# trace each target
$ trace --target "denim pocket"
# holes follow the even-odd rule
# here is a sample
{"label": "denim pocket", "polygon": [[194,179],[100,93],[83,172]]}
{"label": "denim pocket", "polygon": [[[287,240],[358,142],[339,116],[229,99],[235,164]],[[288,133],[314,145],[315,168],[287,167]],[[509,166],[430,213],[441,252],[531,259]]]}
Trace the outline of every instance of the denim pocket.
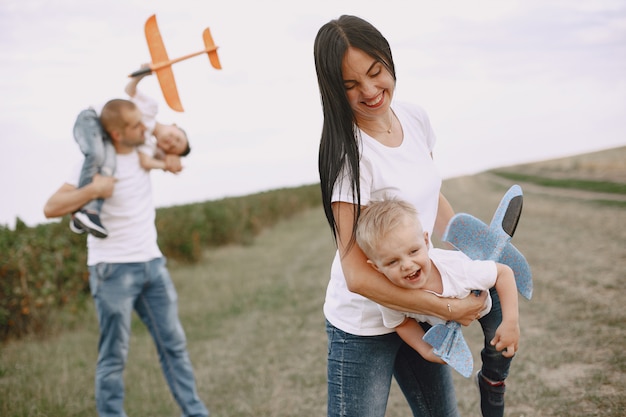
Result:
{"label": "denim pocket", "polygon": [[99,263],[89,267],[89,273],[90,271],[89,280],[90,289],[92,297],[95,297],[97,293],[101,283],[112,275],[113,265],[108,263]]}
{"label": "denim pocket", "polygon": [[329,358],[333,351],[333,346],[337,345],[340,346],[346,344],[346,333],[338,329],[331,324],[327,320],[326,325],[326,330],[328,341],[328,347],[327,347]]}

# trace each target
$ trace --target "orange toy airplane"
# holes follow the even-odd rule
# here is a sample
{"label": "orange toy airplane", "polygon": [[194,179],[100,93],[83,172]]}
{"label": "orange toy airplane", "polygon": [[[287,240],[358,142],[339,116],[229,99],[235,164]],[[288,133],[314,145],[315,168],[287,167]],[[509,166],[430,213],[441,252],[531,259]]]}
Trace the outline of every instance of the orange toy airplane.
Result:
{"label": "orange toy airplane", "polygon": [[171,109],[180,112],[184,111],[179,97],[171,65],[204,53],[207,53],[212,66],[217,69],[221,69],[217,50],[208,27],[203,31],[203,38],[205,46],[204,50],[193,53],[174,59],[169,60],[156,20],[156,15],[151,15],[145,23],[145,34],[152,61],[149,66],[136,71],[128,76],[133,77],[155,72],[166,102]]}

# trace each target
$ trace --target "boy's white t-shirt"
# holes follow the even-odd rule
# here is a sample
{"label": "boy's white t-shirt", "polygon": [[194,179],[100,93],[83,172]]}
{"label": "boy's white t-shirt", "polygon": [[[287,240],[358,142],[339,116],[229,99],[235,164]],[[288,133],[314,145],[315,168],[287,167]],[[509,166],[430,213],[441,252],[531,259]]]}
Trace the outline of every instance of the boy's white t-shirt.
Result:
{"label": "boy's white t-shirt", "polygon": [[[151,181],[149,173],[140,166],[138,153],[134,151],[128,154],[116,154],[116,170],[114,175],[116,180],[112,196],[104,200],[100,217],[101,222],[108,232],[108,237],[102,239],[89,235],[87,239],[88,254],[87,265],[94,265],[101,262],[113,263],[145,262],[163,256],[157,244],[157,233],[155,223],[156,212],[153,201]],[[81,163],[77,164],[71,178],[66,182],[77,187],[80,176]]]}
{"label": "boy's white t-shirt", "polygon": [[[370,200],[379,200],[388,195],[408,201],[416,207],[422,221],[423,229],[432,235],[438,207],[439,195],[442,179],[432,159],[431,155],[436,139],[426,112],[420,106],[403,103],[394,103],[391,107],[401,123],[404,135],[402,144],[396,148],[387,147],[361,131],[360,148],[362,152],[360,166],[361,204],[365,207]],[[378,304],[362,296],[348,290],[338,253],[336,253],[332,266],[324,306],[325,317],[332,325],[344,331],[355,335],[366,336],[386,334],[394,331],[384,325]],[[332,201],[353,202],[349,181],[346,177],[340,177],[333,190]]]}
{"label": "boy's white t-shirt", "polygon": [[155,156],[157,145],[156,139],[154,136],[154,132],[156,125],[156,116],[158,112],[158,104],[154,99],[140,91],[139,89],[136,89],[135,95],[129,99],[135,104],[142,114],[142,122],[146,128],[145,135],[145,143],[138,147],[138,151],[149,156]]}
{"label": "boy's white t-shirt", "polygon": [[[497,274],[497,268],[494,261],[486,260],[473,260],[460,251],[431,248],[429,252],[429,256],[441,274],[443,289],[442,293],[430,292],[441,297],[463,298],[469,295],[472,290],[483,290],[487,291],[495,285]],[[433,324],[445,324],[445,320],[432,316],[394,310],[383,306],[379,306],[383,317],[384,326],[392,329],[401,324],[407,316],[419,321]],[[486,306],[480,314],[481,318],[491,310],[492,302],[488,292]]]}

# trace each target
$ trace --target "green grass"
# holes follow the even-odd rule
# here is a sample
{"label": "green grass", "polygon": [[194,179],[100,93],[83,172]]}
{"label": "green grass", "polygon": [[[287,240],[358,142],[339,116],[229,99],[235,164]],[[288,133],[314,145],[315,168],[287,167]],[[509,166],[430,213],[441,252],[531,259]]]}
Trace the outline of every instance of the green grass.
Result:
{"label": "green grass", "polygon": [[[243,245],[224,246],[205,250],[197,264],[171,262],[170,269],[179,294],[180,316],[187,334],[189,350],[196,372],[199,393],[215,417],[282,417],[326,415],[326,340],[322,307],[334,246],[320,207],[287,218]],[[507,417],[537,416],[548,417],[620,417],[626,414],[626,355],[622,349],[626,342],[626,313],[622,307],[625,261],[623,250],[626,245],[626,213],[621,207],[598,205],[525,193],[523,214],[513,242],[526,255],[533,272],[535,291],[532,301],[520,300],[522,339],[507,382]],[[54,318],[56,332],[7,343],[0,348],[0,415],[4,417],[78,417],[95,415],[93,392],[98,332],[92,301],[79,313],[62,312]],[[132,416],[168,417],[181,414],[163,379],[151,338],[138,319],[134,318],[128,365],[125,372],[127,415]],[[444,192],[458,211],[467,211],[488,222],[506,187],[492,182],[492,176],[479,176],[444,182]],[[472,381],[453,373],[461,415],[478,416],[478,395]],[[386,417],[410,416],[410,412],[397,386],[393,383]],[[477,323],[463,330],[478,365],[482,334]]]}
{"label": "green grass", "polygon": [[554,178],[542,176],[531,175],[501,170],[489,171],[498,176],[514,181],[526,182],[548,187],[571,189],[596,192],[626,195],[626,184],[607,181],[597,181],[584,179],[566,178]]}

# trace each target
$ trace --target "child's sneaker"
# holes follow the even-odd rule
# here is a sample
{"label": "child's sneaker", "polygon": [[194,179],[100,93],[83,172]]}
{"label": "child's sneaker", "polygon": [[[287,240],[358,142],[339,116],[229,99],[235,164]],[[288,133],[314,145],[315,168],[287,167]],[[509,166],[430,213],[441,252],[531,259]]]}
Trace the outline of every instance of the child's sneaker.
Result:
{"label": "child's sneaker", "polygon": [[81,234],[85,233],[85,231],[76,220],[75,221],[74,215],[72,215],[69,223],[69,227],[71,231],[77,234]]}
{"label": "child's sneaker", "polygon": [[475,381],[480,393],[481,401],[481,411],[483,416],[503,416],[504,412],[504,404],[505,382],[503,381],[495,382],[497,381],[491,381],[482,376],[480,369],[475,376]]}
{"label": "child's sneaker", "polygon": [[105,238],[108,236],[108,232],[101,223],[98,214],[92,213],[85,210],[81,210],[74,213],[74,219],[79,226],[94,236],[100,238]]}

